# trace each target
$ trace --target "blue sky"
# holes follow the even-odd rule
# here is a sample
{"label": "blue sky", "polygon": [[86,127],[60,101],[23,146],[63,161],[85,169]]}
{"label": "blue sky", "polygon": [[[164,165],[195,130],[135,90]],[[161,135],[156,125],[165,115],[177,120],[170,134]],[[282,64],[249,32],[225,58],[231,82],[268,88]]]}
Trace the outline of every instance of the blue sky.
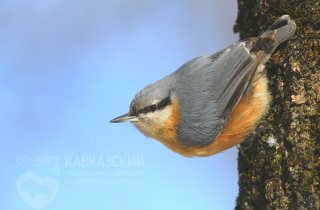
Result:
{"label": "blue sky", "polygon": [[130,124],[110,124],[109,120],[128,111],[129,104],[136,92],[146,85],[159,79],[175,70],[187,61],[197,56],[215,52],[238,40],[238,35],[233,33],[232,28],[236,18],[237,6],[235,1],[216,1],[202,0],[196,1],[124,0],[118,1],[114,0],[106,1],[97,0],[67,1],[56,0],[19,2],[5,0],[0,2],[0,117],[0,136],[2,175],[0,175],[1,195],[0,209],[7,210],[52,209],[102,209],[177,209],[233,209],[238,191],[237,158],[237,149],[233,148],[217,155],[205,158],[185,158],[174,153],[156,141],[145,137]]}

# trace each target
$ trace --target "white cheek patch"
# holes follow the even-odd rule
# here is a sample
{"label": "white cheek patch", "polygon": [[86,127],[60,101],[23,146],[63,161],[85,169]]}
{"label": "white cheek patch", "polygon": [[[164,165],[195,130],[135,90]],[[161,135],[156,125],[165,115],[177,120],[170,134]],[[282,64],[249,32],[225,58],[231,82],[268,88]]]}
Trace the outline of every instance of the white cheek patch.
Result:
{"label": "white cheek patch", "polygon": [[164,122],[168,120],[172,113],[172,107],[171,105],[164,108],[164,109],[153,112],[148,113],[144,116],[154,122]]}
{"label": "white cheek patch", "polygon": [[147,136],[152,138],[159,139],[161,128],[165,128],[167,120],[169,119],[172,114],[173,109],[171,105],[170,105],[162,109],[157,111],[139,115],[139,121],[133,123],[139,130]]}

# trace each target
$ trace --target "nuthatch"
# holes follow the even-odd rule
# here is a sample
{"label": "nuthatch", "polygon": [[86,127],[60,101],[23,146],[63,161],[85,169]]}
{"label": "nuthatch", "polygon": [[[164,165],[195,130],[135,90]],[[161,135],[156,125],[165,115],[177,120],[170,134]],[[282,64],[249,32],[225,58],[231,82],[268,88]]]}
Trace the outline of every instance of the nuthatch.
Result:
{"label": "nuthatch", "polygon": [[125,122],[131,122],[143,133],[147,136],[158,140],[172,150],[182,155],[190,157],[195,156],[208,156],[220,152],[240,143],[254,131],[259,121],[268,110],[270,99],[270,95],[267,88],[267,78],[264,70],[265,64],[278,46],[294,35],[296,28],[295,22],[287,15],[283,15],[270,26],[268,30],[258,37],[237,42],[215,54],[195,58],[183,65],[177,70],[164,78],[147,86],[136,95],[130,105],[129,113],[113,119],[112,123]]}

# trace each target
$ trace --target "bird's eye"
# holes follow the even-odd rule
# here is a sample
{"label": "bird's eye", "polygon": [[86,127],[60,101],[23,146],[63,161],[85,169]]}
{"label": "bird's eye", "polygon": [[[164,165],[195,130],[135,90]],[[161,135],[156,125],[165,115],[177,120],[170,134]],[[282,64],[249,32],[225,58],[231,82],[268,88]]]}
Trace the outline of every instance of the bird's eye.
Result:
{"label": "bird's eye", "polygon": [[157,106],[158,105],[154,104],[150,106],[150,111],[152,111],[152,112],[156,110],[157,108]]}

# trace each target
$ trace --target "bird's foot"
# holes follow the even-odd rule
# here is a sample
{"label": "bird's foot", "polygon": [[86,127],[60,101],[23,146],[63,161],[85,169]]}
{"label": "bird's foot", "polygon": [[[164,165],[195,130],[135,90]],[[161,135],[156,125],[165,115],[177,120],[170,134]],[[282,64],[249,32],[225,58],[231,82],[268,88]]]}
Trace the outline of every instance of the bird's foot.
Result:
{"label": "bird's foot", "polygon": [[238,144],[238,148],[240,152],[243,156],[246,156],[245,151],[249,149],[253,146],[255,139],[257,135],[257,132],[255,132],[251,133],[239,146]]}

